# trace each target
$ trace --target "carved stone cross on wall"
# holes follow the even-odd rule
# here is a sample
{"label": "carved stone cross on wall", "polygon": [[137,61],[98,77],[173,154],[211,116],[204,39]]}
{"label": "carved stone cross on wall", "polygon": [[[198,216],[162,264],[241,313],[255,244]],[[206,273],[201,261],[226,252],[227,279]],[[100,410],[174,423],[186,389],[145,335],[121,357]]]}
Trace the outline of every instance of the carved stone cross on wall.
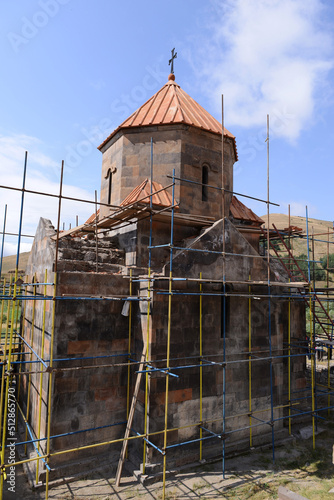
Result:
{"label": "carved stone cross on wall", "polygon": [[105,177],[105,179],[108,179],[108,204],[112,203],[111,202],[112,186],[112,177],[115,172],[116,172],[116,168],[114,165],[109,168]]}

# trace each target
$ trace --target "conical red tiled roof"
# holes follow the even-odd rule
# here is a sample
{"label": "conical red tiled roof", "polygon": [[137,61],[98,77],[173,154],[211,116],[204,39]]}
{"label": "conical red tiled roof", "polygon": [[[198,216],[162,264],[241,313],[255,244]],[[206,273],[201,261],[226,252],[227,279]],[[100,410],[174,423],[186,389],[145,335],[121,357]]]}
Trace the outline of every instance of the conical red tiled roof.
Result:
{"label": "conical red tiled roof", "polygon": [[[217,120],[184,91],[181,88],[174,80],[174,75],[170,74],[167,82],[161,89],[139,108],[116,129],[112,132],[98,148],[101,149],[119,130],[137,127],[177,124],[187,124],[217,134],[221,135],[222,126]],[[224,128],[224,135],[233,139],[236,153],[235,137],[228,130]]]}

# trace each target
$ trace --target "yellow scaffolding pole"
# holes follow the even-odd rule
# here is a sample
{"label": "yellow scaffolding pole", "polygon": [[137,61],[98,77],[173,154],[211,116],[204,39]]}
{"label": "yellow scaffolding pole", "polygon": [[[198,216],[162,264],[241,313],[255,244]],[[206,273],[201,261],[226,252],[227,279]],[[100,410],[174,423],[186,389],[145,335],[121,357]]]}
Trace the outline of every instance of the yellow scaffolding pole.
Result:
{"label": "yellow scaffolding pole", "polygon": [[[14,327],[15,313],[15,309],[16,308],[12,307],[11,316],[11,322],[9,342],[9,348],[7,365],[6,382],[6,386],[4,403],[3,416],[2,438],[1,457],[1,465],[4,465],[5,452],[6,432],[7,430],[6,425],[7,419],[8,401],[9,387],[11,379],[11,372],[12,370],[11,365],[12,355],[13,339]],[[1,470],[0,491],[0,500],[3,500],[3,483],[6,476],[5,470]],[[17,300],[16,299],[17,283],[17,267],[15,273],[14,287],[13,296],[13,301]],[[4,363],[3,368],[4,372],[5,365]],[[5,353],[6,356],[6,350]]]}
{"label": "yellow scaffolding pole", "polygon": [[[249,420],[250,430],[249,428],[250,434],[249,438],[250,440],[250,447],[252,447],[252,368],[251,363],[252,355],[251,357],[252,343],[252,334],[251,336],[252,331],[251,310],[251,286],[249,285],[248,289],[249,293],[248,306],[249,312],[248,310],[249,322],[249,343],[248,347],[249,355],[249,407]],[[249,280],[251,280],[251,276],[249,274]]]}
{"label": "yellow scaffolding pole", "polygon": [[[16,300],[15,303],[16,312],[15,319],[15,328],[14,333],[15,331],[15,337],[17,333],[18,320],[20,305],[21,305],[19,300]],[[19,286],[18,293],[20,296],[21,292],[21,286]]]}
{"label": "yellow scaffolding pole", "polygon": [[[20,363],[19,366],[18,385],[17,397],[17,401],[21,400],[20,399],[21,381],[22,363]],[[26,306],[27,303],[28,302],[24,301],[22,317],[25,318]],[[18,354],[18,358],[22,361],[24,352],[23,349],[23,343],[22,345],[22,352]],[[24,333],[25,329],[24,328],[24,319],[22,322],[22,326],[21,335],[23,339],[24,337]],[[17,431],[18,419],[18,415],[16,415],[16,429]],[[28,282],[28,278],[26,275],[25,280],[25,282]],[[23,288],[22,291],[23,293]],[[22,304],[21,307],[22,309]]]}
{"label": "yellow scaffolding pole", "polygon": [[[32,367],[32,363],[33,353],[31,349],[30,354],[30,362],[28,366],[29,375],[28,378],[27,399],[26,416],[26,418],[27,422],[29,418],[30,405],[31,383],[32,374],[31,376]],[[30,345],[33,346],[34,338],[35,311],[36,307],[36,286],[33,286],[33,302],[32,315],[31,330],[31,334]],[[26,426],[25,435],[25,441],[27,441],[28,431],[28,430]],[[25,455],[27,452],[27,444],[25,444]],[[36,281],[36,274],[33,281],[34,284]],[[23,318],[24,322],[25,318]]]}
{"label": "yellow scaffolding pole", "polygon": [[[107,445],[115,443],[120,443],[125,441],[144,438],[146,436],[143,434],[139,434],[141,435],[132,436],[125,438],[120,438],[108,441],[96,443],[89,445],[63,450],[56,452],[42,455],[38,457],[39,460],[44,459],[50,459],[51,457],[79,451]],[[186,425],[167,429],[167,433],[184,429],[198,427],[199,423],[200,422]],[[31,462],[36,460],[36,457],[18,461],[11,465],[19,465],[23,463]],[[248,415],[248,412],[243,414],[231,415],[226,419],[233,419],[237,417],[243,417]],[[159,431],[148,433],[148,436],[154,436],[162,434],[165,432],[164,429]],[[258,411],[254,411],[253,414],[258,414],[263,412],[267,412],[271,408],[266,408]],[[212,423],[223,420],[222,419],[214,419],[205,421],[208,423]],[[282,405],[274,407],[277,409],[288,407],[288,405]],[[5,468],[9,466],[9,465],[4,465]],[[298,405],[298,402],[293,405]],[[23,412],[20,410],[21,414]],[[262,425],[266,425],[265,423]]]}
{"label": "yellow scaffolding pole", "polygon": [[163,458],[163,500],[167,497],[165,496],[166,482],[166,456],[167,438],[168,416],[168,401],[169,379],[169,373],[168,371],[170,363],[170,350],[171,328],[171,321],[172,299],[172,272],[170,272],[169,286],[168,307],[168,319],[167,342],[167,359],[166,365],[167,369],[166,376],[166,382],[165,405],[165,411],[164,434],[164,442],[163,449],[164,453]]}
{"label": "yellow scaffolding pole", "polygon": [[291,300],[289,296],[288,307],[288,391],[289,413],[289,435],[291,435],[291,382]]}
{"label": "yellow scaffolding pole", "polygon": [[[3,401],[4,379],[4,371],[2,368],[1,373],[1,382],[0,411],[0,415],[1,417],[2,413]],[[1,326],[0,328],[1,338],[1,344],[2,342],[2,328],[3,322],[4,306],[5,300],[3,297],[1,304],[0,322]],[[4,297],[5,293],[6,279],[4,278],[3,288],[3,292],[2,294]],[[1,430],[2,422],[0,417],[0,432]],[[4,356],[3,363],[5,360],[5,350],[4,352]],[[7,309],[7,314],[8,312],[8,307]]]}
{"label": "yellow scaffolding pole", "polygon": [[[202,301],[202,282],[200,282],[200,337],[200,421],[202,424],[203,418],[203,404],[202,400],[203,394],[203,375],[202,358],[203,354],[202,350],[203,330],[203,316],[202,305],[203,307]],[[202,460],[202,436],[203,432],[202,427],[200,427],[200,460]],[[200,280],[202,280],[202,271],[200,274]]]}
{"label": "yellow scaffolding pole", "polygon": [[[5,334],[5,340],[3,352],[3,360],[1,380],[1,392],[0,399],[1,397],[0,406],[0,431],[6,427],[2,427],[2,421],[1,416],[3,415],[4,401],[4,397],[5,384],[4,386],[5,380],[5,365],[7,357],[7,345],[8,341],[9,323],[10,314],[11,306],[11,301],[6,299],[4,300],[7,300],[7,314]],[[12,277],[10,278],[9,291],[9,297],[11,293],[12,283]],[[2,337],[1,339],[1,344],[2,342]]]}
{"label": "yellow scaffolding pole", "polygon": [[[150,289],[151,267],[148,270],[148,290],[147,313],[147,321],[146,344],[146,364],[149,360],[149,344],[150,338],[149,340],[150,328],[150,293],[151,287]],[[146,371],[145,382],[145,400],[144,423],[144,434],[147,438],[147,429],[148,407],[148,393],[149,389],[148,385],[148,371]],[[147,445],[144,439],[143,448],[143,474],[145,474],[146,460],[146,455]]]}
{"label": "yellow scaffolding pole", "polygon": [[[131,360],[131,341],[132,313],[132,301],[130,301],[129,304],[129,324],[128,333],[129,331],[128,338],[128,356],[127,379],[127,421],[129,417],[130,405],[130,388],[131,366],[130,364]],[[129,292],[130,298],[132,295],[132,269],[130,269]],[[126,451],[126,459],[128,456],[128,448]]]}
{"label": "yellow scaffolding pole", "polygon": [[[54,285],[52,307],[52,321],[51,328],[50,351],[49,376],[48,393],[47,418],[47,441],[46,450],[47,460],[46,458],[47,465],[49,465],[50,453],[50,446],[51,424],[51,417],[52,395],[52,385],[53,373],[52,369],[53,365],[53,357],[54,339],[55,323],[55,319],[56,299],[55,301],[56,293],[57,277],[57,273],[54,273]],[[46,500],[48,499],[49,485],[49,470],[46,466],[46,485],[45,496]]]}
{"label": "yellow scaffolding pole", "polygon": [[[330,377],[330,360],[332,353],[332,346],[328,345],[327,350],[327,381],[328,399],[327,404],[328,408],[327,413],[329,417],[330,415],[331,398],[330,394],[331,390]],[[328,290],[329,286],[329,236],[329,229],[328,227],[327,238],[327,271],[326,275],[327,281],[327,312],[328,318],[330,314],[329,311],[329,294]]]}
{"label": "yellow scaffolding pole", "polygon": [[315,413],[314,415],[315,409],[315,397],[314,393],[315,389],[315,364],[314,360],[315,354],[313,339],[313,325],[312,304],[311,285],[309,285],[309,290],[310,302],[309,306],[310,316],[310,323],[311,355],[311,387],[312,395],[311,393],[312,401],[312,423],[313,445],[313,449],[315,449]]}
{"label": "yellow scaffolding pole", "polygon": [[[0,330],[1,336],[2,338],[2,329],[3,319],[4,307],[5,299],[3,298],[1,302],[1,308],[0,319],[1,325]],[[2,289],[2,293],[3,297],[5,294],[5,290],[6,280],[4,277],[4,280]]]}
{"label": "yellow scaffolding pole", "polygon": [[[38,424],[37,437],[38,441],[37,443],[37,447],[38,453],[40,450],[40,440],[39,442],[41,431],[41,415],[42,411],[43,381],[43,368],[41,364],[41,368],[39,384],[39,393],[38,416]],[[42,338],[40,356],[43,360],[44,358],[45,331],[46,306],[47,271],[45,269],[44,294],[43,309],[42,332]],[[39,460],[37,460],[36,465],[36,484],[38,483],[39,467]]]}

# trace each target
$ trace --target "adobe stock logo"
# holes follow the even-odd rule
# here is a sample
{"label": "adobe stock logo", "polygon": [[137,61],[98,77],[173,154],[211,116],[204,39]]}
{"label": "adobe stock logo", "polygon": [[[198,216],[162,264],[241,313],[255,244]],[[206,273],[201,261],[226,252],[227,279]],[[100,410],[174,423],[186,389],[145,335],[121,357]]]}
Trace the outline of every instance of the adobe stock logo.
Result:
{"label": "adobe stock logo", "polygon": [[22,47],[29,43],[29,41],[36,37],[41,29],[45,27],[49,23],[50,19],[55,17],[58,13],[61,6],[68,4],[71,0],[40,0],[38,3],[41,9],[34,13],[31,19],[24,17],[21,18],[22,22],[20,33],[10,32],[6,35],[15,53],[18,53],[21,48]]}

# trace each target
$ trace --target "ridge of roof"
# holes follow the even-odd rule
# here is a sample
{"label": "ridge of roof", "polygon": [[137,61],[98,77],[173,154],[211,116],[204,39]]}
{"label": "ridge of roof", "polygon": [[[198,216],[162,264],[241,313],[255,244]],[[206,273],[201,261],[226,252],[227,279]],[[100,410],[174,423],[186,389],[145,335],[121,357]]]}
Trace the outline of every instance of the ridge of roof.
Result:
{"label": "ridge of roof", "polygon": [[[180,124],[185,124],[220,135],[222,134],[222,125],[207,111],[183,90],[174,80],[174,75],[170,74],[167,83],[117,127],[98,147],[100,151],[106,143],[121,129],[129,129],[135,127],[141,127],[161,125]],[[235,152],[237,158],[237,151],[236,147],[235,136],[224,127],[224,136],[231,138],[234,143]]]}

